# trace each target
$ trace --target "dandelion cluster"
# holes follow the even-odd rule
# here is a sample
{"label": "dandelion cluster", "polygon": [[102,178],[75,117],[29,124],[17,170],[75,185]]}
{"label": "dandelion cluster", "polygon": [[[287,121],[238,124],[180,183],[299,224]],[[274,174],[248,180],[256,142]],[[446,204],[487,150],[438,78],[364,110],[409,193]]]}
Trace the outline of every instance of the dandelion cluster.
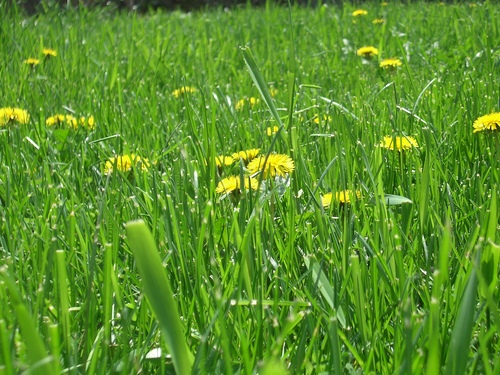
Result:
{"label": "dandelion cluster", "polygon": [[29,120],[29,115],[27,111],[22,109],[6,107],[7,108],[0,108],[0,126],[5,126],[12,123],[26,124]]}
{"label": "dandelion cluster", "polygon": [[193,87],[188,86],[184,86],[180,88],[173,91],[172,94],[175,98],[178,98],[183,96],[187,94],[192,94],[197,92],[197,89]]}
{"label": "dandelion cluster", "polygon": [[473,124],[473,133],[485,131],[500,131],[500,112],[496,112],[482,116],[475,120]]}
{"label": "dandelion cluster", "polygon": [[385,136],[379,145],[380,147],[395,151],[403,151],[408,150],[419,147],[417,140],[413,137],[409,136],[394,136],[396,137],[389,136]]}
{"label": "dandelion cluster", "polygon": [[146,172],[149,170],[150,164],[148,159],[138,156],[132,153],[133,154],[128,154],[110,158],[106,162],[104,168],[104,174],[108,175],[112,174],[116,170],[125,173],[131,172],[133,168]]}
{"label": "dandelion cluster", "polygon": [[46,119],[46,125],[50,127],[60,127],[73,129],[84,128],[90,130],[95,129],[95,120],[93,116],[87,117],[89,118],[83,117],[77,118],[71,115],[56,114],[56,115],[51,116]]}

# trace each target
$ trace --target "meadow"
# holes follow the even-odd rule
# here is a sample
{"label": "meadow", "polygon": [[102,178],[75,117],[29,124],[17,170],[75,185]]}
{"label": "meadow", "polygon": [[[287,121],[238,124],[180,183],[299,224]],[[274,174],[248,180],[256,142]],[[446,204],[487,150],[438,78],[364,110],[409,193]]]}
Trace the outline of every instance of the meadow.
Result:
{"label": "meadow", "polygon": [[142,14],[105,9],[61,9],[49,7],[33,17],[0,3],[0,374],[56,374],[172,374],[500,374],[499,236],[500,144],[500,6],[492,0],[475,4],[369,2],[359,6],[277,7],[222,9],[189,13],[159,11]]}

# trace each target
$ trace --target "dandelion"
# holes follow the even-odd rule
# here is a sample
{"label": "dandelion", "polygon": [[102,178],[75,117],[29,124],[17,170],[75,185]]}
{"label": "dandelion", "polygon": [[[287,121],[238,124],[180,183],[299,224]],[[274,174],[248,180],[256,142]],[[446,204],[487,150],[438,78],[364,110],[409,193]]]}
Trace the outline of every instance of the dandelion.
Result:
{"label": "dandelion", "polygon": [[133,153],[129,155],[123,155],[111,158],[106,161],[104,169],[104,174],[108,175],[112,173],[115,169],[121,172],[126,173],[130,172],[132,169],[134,167],[142,171],[147,172],[150,166],[148,159],[139,157]]}
{"label": "dandelion", "polygon": [[400,66],[402,66],[402,61],[396,58],[388,58],[383,60],[380,63],[380,68],[385,69],[394,69]]}
{"label": "dandelion", "polygon": [[88,118],[82,117],[80,117],[79,121],[79,125],[90,130],[94,130],[95,128],[95,120],[93,116],[89,116]]}
{"label": "dandelion", "polygon": [[24,59],[24,63],[29,66],[34,67],[40,63],[40,60],[35,58],[29,58],[25,60]]}
{"label": "dandelion", "polygon": [[382,2],[381,5],[383,6],[387,6],[390,4],[387,2]]}
{"label": "dandelion", "polygon": [[241,151],[233,153],[231,156],[234,160],[239,160],[239,159],[243,160],[243,162],[247,163],[249,162],[259,155],[260,151],[260,149],[248,149],[250,150]]}
{"label": "dandelion", "polygon": [[86,128],[89,130],[95,129],[95,121],[93,115],[87,118],[83,117],[77,118],[71,115],[56,114],[56,115],[51,116],[46,119],[46,125],[50,127],[64,127],[77,130],[80,127]]}
{"label": "dandelion", "polygon": [[357,190],[353,192],[352,190],[345,190],[336,192],[334,196],[333,193],[328,193],[322,196],[321,199],[322,206],[327,209],[331,205],[332,201],[337,202],[342,205],[346,204],[350,204],[353,200],[357,199],[361,199],[362,196],[361,191]]}
{"label": "dandelion", "polygon": [[193,87],[188,86],[184,86],[180,88],[173,91],[172,94],[175,98],[178,98],[183,96],[186,94],[192,94],[197,92],[197,89]]}
{"label": "dandelion", "polygon": [[500,112],[496,112],[482,116],[475,120],[473,124],[473,129],[474,127],[473,133],[490,130],[491,131],[500,131]]}
{"label": "dandelion", "polygon": [[396,137],[389,136],[385,136],[379,145],[379,146],[390,150],[401,151],[409,150],[413,148],[418,148],[419,146],[417,141],[414,137],[408,136],[394,136]]}
{"label": "dandelion", "polygon": [[[230,193],[234,191],[240,191],[241,181],[240,176],[229,176],[229,177],[222,179],[218,184],[216,188],[216,193]],[[258,181],[257,179],[246,176],[244,180],[245,189],[257,190],[258,186]]]}
{"label": "dandelion", "polygon": [[237,102],[235,106],[236,110],[241,110],[247,106],[251,109],[252,109],[261,101],[257,98],[251,97],[250,98],[242,99]]}
{"label": "dandelion", "polygon": [[220,167],[232,165],[234,163],[234,159],[232,156],[228,156],[220,155],[215,158],[215,160],[217,167]]}
{"label": "dandelion", "polygon": [[377,18],[379,19],[374,19],[372,22],[374,25],[381,24],[385,23],[385,19],[381,18]]}
{"label": "dandelion", "polygon": [[44,48],[42,52],[43,55],[47,58],[55,57],[57,56],[57,52],[55,50],[47,48]]}
{"label": "dandelion", "polygon": [[315,115],[313,119],[313,122],[317,124],[323,123],[324,122],[328,122],[332,120],[331,116],[327,115],[319,116],[321,115]]}
{"label": "dandelion", "polygon": [[266,131],[267,135],[270,136],[271,136],[277,133],[279,129],[278,125],[273,127],[268,127]]}
{"label": "dandelion", "polygon": [[29,120],[29,116],[28,112],[22,109],[16,108],[12,108],[8,107],[6,108],[0,108],[0,127],[13,123],[26,124]]}
{"label": "dandelion", "polygon": [[359,48],[357,51],[357,55],[362,57],[369,58],[378,55],[378,49],[372,46],[366,46]]}
{"label": "dandelion", "polygon": [[260,172],[264,174],[263,178],[279,176],[283,177],[292,172],[295,168],[294,162],[288,155],[282,154],[271,154],[269,156],[265,155],[262,155],[254,159],[248,164],[247,169],[251,175]]}
{"label": "dandelion", "polygon": [[278,94],[278,90],[276,88],[272,87],[270,87],[269,92],[272,98],[273,96],[273,98]]}
{"label": "dandelion", "polygon": [[359,10],[355,10],[352,14],[353,17],[357,17],[367,15],[368,13],[367,11],[362,9],[357,9]]}

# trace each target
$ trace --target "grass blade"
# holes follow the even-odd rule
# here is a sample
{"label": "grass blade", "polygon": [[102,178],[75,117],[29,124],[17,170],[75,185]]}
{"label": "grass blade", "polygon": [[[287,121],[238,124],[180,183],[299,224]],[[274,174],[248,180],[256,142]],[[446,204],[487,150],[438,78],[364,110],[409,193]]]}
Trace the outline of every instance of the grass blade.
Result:
{"label": "grass blade", "polygon": [[173,361],[177,374],[187,374],[191,373],[194,358],[188,347],[184,338],[185,336],[174,297],[168,279],[162,266],[162,262],[157,249],[152,235],[146,224],[141,220],[126,223],[127,238],[137,263],[138,268],[143,281],[143,286],[144,292],[149,302],[158,321]]}

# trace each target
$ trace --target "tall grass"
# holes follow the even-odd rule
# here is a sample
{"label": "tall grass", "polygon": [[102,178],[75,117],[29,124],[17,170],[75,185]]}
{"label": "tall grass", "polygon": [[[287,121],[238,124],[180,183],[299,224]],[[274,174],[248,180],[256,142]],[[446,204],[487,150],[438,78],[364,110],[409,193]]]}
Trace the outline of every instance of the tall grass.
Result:
{"label": "tall grass", "polygon": [[[494,1],[476,4],[366,4],[367,16],[352,17],[355,7],[281,8],[217,10],[204,13],[121,13],[106,9],[51,9],[29,18],[0,4],[0,107],[18,107],[30,112],[29,123],[0,127],[0,369],[5,373],[172,373],[185,366],[200,374],[349,373],[499,374],[500,370],[498,283],[498,207],[500,149],[498,133],[472,133],[472,124],[477,117],[500,110],[500,9]],[[262,188],[225,196],[215,191],[220,179],[234,174],[245,181],[245,164],[217,167],[216,157],[258,147],[263,155],[289,154],[296,165],[288,180],[258,180]],[[95,118],[96,129],[52,129],[45,124],[48,117],[57,113]],[[105,172],[108,158],[133,153],[148,160],[128,171]],[[378,147],[384,136],[413,136],[420,146],[401,153]],[[350,204],[322,206],[322,195],[349,189],[362,194]],[[142,219],[151,230],[157,250],[146,234],[133,237],[126,233],[126,222]],[[386,57],[399,57],[403,66],[391,71],[379,69],[379,62]],[[356,56],[357,49],[368,44],[378,48],[380,54],[370,60]],[[186,85],[198,91],[175,98],[173,91]],[[57,50],[57,57],[42,58],[43,47]],[[22,63],[31,56],[42,59],[34,68]],[[151,277],[162,280],[155,295]],[[242,98],[248,103],[240,110],[235,109]],[[252,107],[248,105],[250,96],[260,100]],[[267,128],[280,130],[268,137]]]}

